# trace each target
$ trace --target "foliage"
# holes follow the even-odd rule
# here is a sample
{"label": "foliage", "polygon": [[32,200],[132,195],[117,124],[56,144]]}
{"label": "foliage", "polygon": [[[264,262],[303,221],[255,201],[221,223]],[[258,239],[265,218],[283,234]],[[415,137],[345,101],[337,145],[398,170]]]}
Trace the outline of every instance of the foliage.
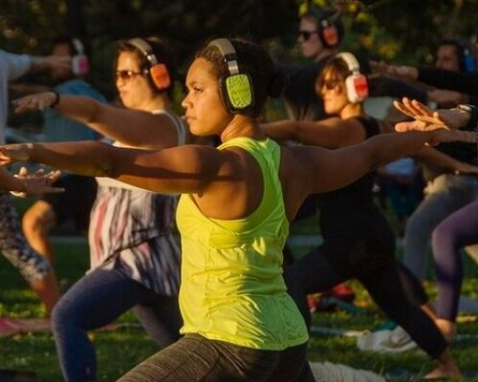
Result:
{"label": "foliage", "polygon": [[[187,0],[170,1],[162,0],[41,0],[0,0],[0,47],[16,52],[28,52],[36,54],[47,54],[50,48],[49,43],[59,32],[65,31],[88,38],[92,49],[92,74],[90,81],[112,99],[114,95],[111,72],[114,48],[112,44],[116,39],[158,34],[169,40],[184,68],[200,42],[216,36],[243,36],[265,44],[278,59],[300,60],[299,55],[294,48],[299,9],[307,1],[269,0],[232,0],[228,1],[208,0],[199,1]],[[346,27],[345,48],[365,57],[374,57],[398,62],[415,63],[430,63],[434,46],[438,40],[446,36],[455,35],[469,36],[477,30],[475,15],[477,0],[416,1],[412,0],[379,0],[366,7],[363,2],[339,0],[313,0],[320,6],[333,6],[341,9]]]}

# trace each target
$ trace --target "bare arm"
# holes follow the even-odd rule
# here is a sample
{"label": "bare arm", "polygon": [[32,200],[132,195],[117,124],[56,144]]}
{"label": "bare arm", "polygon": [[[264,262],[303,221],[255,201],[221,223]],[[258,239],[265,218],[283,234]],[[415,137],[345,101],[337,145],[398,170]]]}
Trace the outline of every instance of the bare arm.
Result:
{"label": "bare arm", "polygon": [[228,170],[226,158],[228,154],[211,147],[188,145],[155,151],[119,148],[100,142],[84,141],[78,142],[8,145],[0,147],[0,163],[5,164],[17,160],[39,162],[60,169],[82,175],[100,177],[111,177],[123,182],[156,192],[165,193],[196,193],[201,194],[211,185],[216,185],[227,180],[233,180],[234,176]]}
{"label": "bare arm", "polygon": [[[147,112],[123,109],[101,103],[88,97],[78,96],[61,95],[58,102],[55,106],[55,110],[67,117],[88,125],[92,129],[106,136],[130,146],[152,149],[158,149],[177,145],[178,140],[177,129],[170,117],[162,114],[152,114]],[[23,112],[31,110],[36,110],[51,106],[56,101],[56,95],[52,91],[39,94],[31,95],[13,101],[16,112]]]}
{"label": "bare arm", "polygon": [[[292,166],[296,168],[294,181],[304,181],[308,183],[306,193],[312,193],[327,192],[344,187],[367,173],[401,157],[414,155],[426,144],[434,145],[439,143],[453,141],[476,142],[476,137],[473,133],[453,130],[437,130],[429,132],[411,132],[403,134],[393,133],[375,136],[358,145],[351,146],[336,150],[328,150],[320,148],[305,147],[291,148],[296,151],[296,155],[301,164],[296,163]],[[300,172],[300,165],[303,169]]]}
{"label": "bare arm", "polygon": [[330,148],[336,148],[361,142],[365,139],[365,132],[361,124],[356,119],[343,120],[339,118],[329,118],[324,120],[312,122],[287,120],[261,124],[261,128],[265,135],[275,140],[281,141],[292,140],[308,145],[320,146]]}
{"label": "bare arm", "polygon": [[71,68],[71,57],[63,56],[56,56],[50,55],[52,56],[30,56],[31,64],[29,72],[33,73],[34,72],[49,70],[56,68],[64,69],[65,68]]}
{"label": "bare arm", "polygon": [[3,168],[0,168],[0,188],[4,190],[19,192],[24,192],[25,190],[25,186],[23,181],[19,178],[15,177]]}
{"label": "bare arm", "polygon": [[450,156],[435,149],[431,147],[425,147],[417,152],[416,157],[421,160],[430,163],[443,167],[450,169],[458,173],[478,173],[478,167],[455,159]]}

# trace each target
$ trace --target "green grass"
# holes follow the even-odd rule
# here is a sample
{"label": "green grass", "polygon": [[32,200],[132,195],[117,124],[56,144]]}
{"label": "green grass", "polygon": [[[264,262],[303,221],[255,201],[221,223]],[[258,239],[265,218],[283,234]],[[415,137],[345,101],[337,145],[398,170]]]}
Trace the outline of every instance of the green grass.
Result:
{"label": "green grass", "polygon": [[[355,338],[313,334],[310,344],[310,360],[315,361],[327,361],[344,364],[381,373],[406,371],[412,376],[431,369],[433,364],[422,351],[412,351],[391,355],[358,351]],[[113,381],[158,349],[138,325],[137,321],[132,313],[128,313],[119,318],[120,328],[114,330],[90,332],[96,348],[98,357],[98,382]],[[48,333],[32,333],[0,338],[0,368],[6,369],[31,370],[37,373],[39,382],[62,381],[52,335]],[[29,289],[18,273],[0,255],[0,315],[5,315],[26,318],[43,316],[44,312],[33,293]],[[387,321],[371,302],[367,294],[357,282],[351,282],[357,296],[356,303],[368,311],[369,315],[355,315],[343,311],[314,314],[313,322],[315,326],[356,330],[372,329]],[[59,279],[66,278],[73,281],[81,277],[87,269],[88,261],[87,244],[55,244],[56,270]],[[453,344],[453,352],[461,368],[466,371],[478,371],[478,346],[476,340],[463,340]],[[467,296],[478,298],[478,280],[476,276],[476,267],[467,262],[467,278],[462,289]],[[293,228],[293,234],[313,234],[317,232],[315,222],[311,219]],[[459,334],[478,334],[478,322],[472,316],[470,321],[459,323]],[[431,296],[437,295],[434,285],[431,281],[427,286],[427,290]],[[300,257],[311,248],[297,247],[293,249]],[[409,376],[396,381],[412,381],[413,377]]]}

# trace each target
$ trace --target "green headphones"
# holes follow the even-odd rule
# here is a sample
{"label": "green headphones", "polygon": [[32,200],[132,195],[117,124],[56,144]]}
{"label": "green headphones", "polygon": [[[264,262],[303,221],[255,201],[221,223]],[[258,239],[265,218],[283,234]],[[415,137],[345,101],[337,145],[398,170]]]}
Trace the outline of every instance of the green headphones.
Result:
{"label": "green headphones", "polygon": [[247,113],[248,109],[252,108],[254,103],[252,82],[250,76],[244,73],[240,73],[237,58],[237,54],[235,49],[231,42],[228,39],[223,38],[214,40],[209,43],[209,46],[215,46],[221,53],[228,67],[229,75],[219,79],[220,83],[220,92],[223,103],[228,111],[231,113]]}

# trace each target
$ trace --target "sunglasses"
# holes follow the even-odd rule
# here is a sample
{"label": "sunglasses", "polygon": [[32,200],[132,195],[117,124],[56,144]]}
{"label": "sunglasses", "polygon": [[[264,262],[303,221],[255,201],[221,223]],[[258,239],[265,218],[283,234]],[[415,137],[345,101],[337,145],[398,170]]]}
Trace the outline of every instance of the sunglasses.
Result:
{"label": "sunglasses", "polygon": [[317,30],[313,31],[312,31],[303,30],[298,32],[298,37],[302,37],[305,41],[308,41],[312,35],[313,34],[318,32]]}
{"label": "sunglasses", "polygon": [[331,90],[338,86],[342,81],[338,80],[325,80],[321,82],[320,87],[329,90]]}
{"label": "sunglasses", "polygon": [[121,71],[116,71],[114,75],[115,76],[115,80],[121,79],[122,81],[127,82],[134,79],[135,77],[139,75],[143,75],[143,73],[141,72],[136,72],[129,70],[119,70]]}

